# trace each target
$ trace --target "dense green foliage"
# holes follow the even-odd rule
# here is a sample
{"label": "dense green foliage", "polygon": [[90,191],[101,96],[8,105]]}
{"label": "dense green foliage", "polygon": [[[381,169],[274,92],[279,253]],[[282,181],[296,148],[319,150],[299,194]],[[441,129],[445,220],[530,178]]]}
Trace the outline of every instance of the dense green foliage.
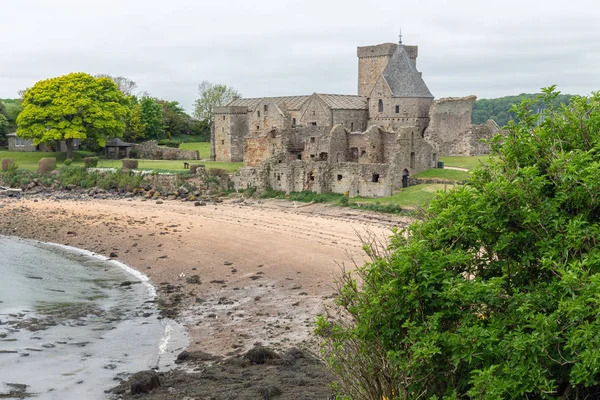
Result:
{"label": "dense green foliage", "polygon": [[[587,98],[573,97],[568,107],[554,108],[558,93],[549,87],[537,100],[528,100],[512,110],[520,122],[509,122],[506,136],[495,137],[492,146],[495,157],[474,172],[470,184],[437,196],[418,222],[394,234],[387,250],[373,242],[364,244],[373,261],[342,278],[339,300],[340,310],[346,318],[323,316],[318,321],[317,333],[324,339],[323,350],[329,364],[338,375],[341,392],[354,399],[506,399],[575,399],[596,398],[600,391],[600,195],[600,91]],[[545,107],[542,123],[536,112],[540,100]]]}
{"label": "dense green foliage", "polygon": [[145,133],[143,137],[150,139],[158,139],[160,134],[163,132],[162,121],[162,109],[161,105],[157,103],[156,99],[148,96],[143,96],[140,101],[141,113],[141,121],[144,126],[145,124]]}
{"label": "dense green foliage", "polygon": [[16,131],[17,127],[16,120],[18,116],[22,109],[22,99],[0,99],[0,114],[3,114],[9,122],[8,133]]}
{"label": "dense green foliage", "polygon": [[[505,126],[509,120],[516,117],[515,113],[510,111],[513,106],[520,103],[524,100],[535,100],[531,105],[533,112],[541,112],[546,108],[546,104],[538,100],[539,94],[522,94],[514,96],[508,96],[492,99],[480,99],[475,102],[472,113],[472,123],[477,124],[482,124],[491,118],[501,127]],[[552,99],[550,105],[556,108],[562,104],[566,104],[572,96],[565,94],[561,94]]]}
{"label": "dense green foliage", "polygon": [[107,137],[120,137],[124,131],[129,113],[126,100],[113,81],[107,78],[96,78],[84,73],[73,73],[67,75],[40,81],[24,93],[23,108],[17,119],[18,128],[16,134],[27,139],[32,139],[34,144],[55,142],[65,140],[67,144],[67,158],[73,158],[73,140],[93,139],[102,147]]}

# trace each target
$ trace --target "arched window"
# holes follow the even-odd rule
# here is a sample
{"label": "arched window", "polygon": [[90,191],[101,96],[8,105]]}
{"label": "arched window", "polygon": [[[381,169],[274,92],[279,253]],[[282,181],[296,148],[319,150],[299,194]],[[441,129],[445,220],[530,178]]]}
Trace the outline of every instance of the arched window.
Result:
{"label": "arched window", "polygon": [[296,118],[293,118],[292,121],[292,127],[296,127]]}
{"label": "arched window", "polygon": [[383,101],[380,99],[378,102],[378,112],[383,112]]}
{"label": "arched window", "polygon": [[257,111],[257,117],[260,117],[260,111]]}

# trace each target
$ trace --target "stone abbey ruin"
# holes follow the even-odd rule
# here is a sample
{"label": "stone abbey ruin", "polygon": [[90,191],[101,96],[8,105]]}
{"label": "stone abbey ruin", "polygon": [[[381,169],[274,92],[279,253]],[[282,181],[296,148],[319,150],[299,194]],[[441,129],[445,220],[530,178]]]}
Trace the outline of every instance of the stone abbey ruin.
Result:
{"label": "stone abbey ruin", "polygon": [[244,163],[244,167],[233,177],[237,190],[252,187],[263,189],[267,187],[287,192],[300,191],[347,193],[351,196],[381,197],[391,195],[393,191],[409,185],[409,177],[417,173],[438,166],[438,158],[443,155],[478,155],[487,153],[490,148],[479,139],[491,138],[499,129],[492,120],[483,125],[471,125],[471,111],[476,97],[434,99],[416,66],[418,46],[404,46],[402,42],[358,47],[358,95],[316,94],[311,95],[236,99],[225,106],[214,109],[214,122],[211,140],[211,160]]}

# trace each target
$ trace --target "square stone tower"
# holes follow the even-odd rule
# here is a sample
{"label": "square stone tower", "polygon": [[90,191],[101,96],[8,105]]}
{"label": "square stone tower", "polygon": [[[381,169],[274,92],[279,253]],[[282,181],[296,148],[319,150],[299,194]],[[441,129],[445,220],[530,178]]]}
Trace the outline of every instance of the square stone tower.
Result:
{"label": "square stone tower", "polygon": [[[357,49],[357,55],[359,60],[358,69],[358,96],[369,97],[371,92],[377,81],[386,68],[390,59],[396,52],[398,47],[398,43],[383,43],[383,44],[367,46],[359,46]],[[416,68],[416,61],[418,54],[418,46],[404,46],[405,51]]]}

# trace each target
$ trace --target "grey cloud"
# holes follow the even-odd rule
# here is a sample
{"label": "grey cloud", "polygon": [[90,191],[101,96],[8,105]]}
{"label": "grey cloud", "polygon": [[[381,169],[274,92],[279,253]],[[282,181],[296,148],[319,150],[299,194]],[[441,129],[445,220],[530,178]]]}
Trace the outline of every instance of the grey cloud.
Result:
{"label": "grey cloud", "polygon": [[600,30],[597,26],[600,10],[593,0],[529,0],[423,0],[419,2],[388,0],[369,2],[354,0],[319,1],[315,0],[242,1],[142,0],[92,0],[23,0],[6,7],[0,38],[0,97],[15,97],[18,90],[32,85],[38,80],[75,71],[121,75],[137,81],[139,88],[161,98],[180,101],[189,112],[197,95],[197,86],[203,79],[232,85],[247,96],[291,95],[321,92],[353,94],[357,88],[356,46],[396,41],[398,26],[403,25],[405,43],[420,45],[418,66],[433,94],[439,97],[475,94],[482,98],[536,91],[541,87],[556,83],[562,91],[583,94],[600,89]]}

